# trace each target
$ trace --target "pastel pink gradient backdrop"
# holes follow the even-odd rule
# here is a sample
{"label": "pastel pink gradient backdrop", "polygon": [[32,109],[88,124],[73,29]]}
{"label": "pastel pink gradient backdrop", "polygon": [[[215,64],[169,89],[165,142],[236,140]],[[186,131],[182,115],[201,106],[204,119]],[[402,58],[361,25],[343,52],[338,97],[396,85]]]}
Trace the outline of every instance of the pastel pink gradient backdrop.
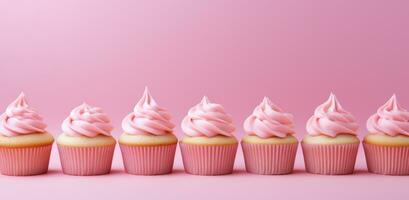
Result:
{"label": "pastel pink gradient backdrop", "polygon": [[[355,1],[326,0],[300,1],[293,0],[261,1],[237,0],[199,1],[182,0],[164,1],[150,1],[42,0],[2,0],[0,4],[0,108],[4,109],[21,91],[25,92],[31,105],[41,113],[49,125],[48,130],[57,136],[61,131],[59,126],[71,109],[85,101],[90,104],[102,107],[111,117],[116,128],[113,133],[117,137],[121,132],[120,123],[123,117],[130,112],[142,94],[144,86],[149,86],[152,94],[161,106],[166,107],[172,113],[177,135],[181,137],[180,121],[191,106],[199,102],[202,96],[206,95],[213,101],[222,104],[235,120],[238,137],[242,136],[242,123],[264,96],[270,97],[272,101],[295,116],[297,136],[301,138],[305,133],[305,123],[317,105],[323,102],[331,91],[335,93],[343,106],[355,115],[360,124],[359,135],[363,135],[366,130],[365,123],[367,118],[395,92],[402,106],[409,108],[409,95],[406,82],[409,71],[409,2],[404,0],[386,1],[359,0]],[[205,199],[209,197],[244,199],[248,197],[328,198],[333,197],[340,199],[355,197],[390,198],[409,197],[408,193],[404,187],[409,181],[406,177],[389,177],[366,174],[362,151],[358,156],[358,174],[353,176],[334,177],[305,174],[300,150],[296,164],[297,173],[289,176],[257,176],[244,173],[241,153],[239,148],[235,175],[223,177],[196,177],[183,174],[179,152],[176,158],[176,174],[156,177],[136,177],[123,174],[120,153],[116,152],[113,175],[97,177],[68,177],[61,174],[57,152],[52,153],[51,171],[49,175],[26,178],[0,177],[0,186],[4,189],[1,196],[10,197],[22,187],[29,188],[18,197],[56,197],[70,199],[66,192],[73,193],[79,198],[94,197],[109,199],[116,197],[137,197],[146,198],[175,197]]]}

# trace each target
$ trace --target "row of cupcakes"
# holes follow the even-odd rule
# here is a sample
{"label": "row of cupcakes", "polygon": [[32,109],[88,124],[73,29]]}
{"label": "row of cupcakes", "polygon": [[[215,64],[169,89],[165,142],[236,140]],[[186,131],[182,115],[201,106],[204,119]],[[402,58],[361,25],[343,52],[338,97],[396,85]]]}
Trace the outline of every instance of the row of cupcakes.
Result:
{"label": "row of cupcakes", "polygon": [[[143,96],[134,108],[134,111],[125,117],[122,122],[123,133],[118,140],[126,172],[131,174],[146,175],[168,174],[172,171],[175,153],[178,141],[173,132],[174,125],[168,112],[158,105],[146,88]],[[179,143],[182,154],[184,168],[187,173],[201,175],[217,175],[228,174],[232,172],[239,141],[234,136],[235,128],[230,117],[221,105],[210,102],[205,96],[200,103],[191,108],[181,124],[185,136]],[[301,142],[307,172],[319,174],[352,174],[360,141],[356,135],[358,125],[352,115],[342,108],[335,95],[331,94],[328,100],[316,108],[314,115],[307,121],[307,135]],[[95,175],[110,173],[116,141],[111,135],[113,127],[109,118],[100,108],[83,104],[73,109],[62,125],[63,134],[58,137],[57,142],[63,173],[73,175]],[[244,122],[245,136],[241,140],[246,169],[249,173],[266,174],[287,174],[292,172],[299,142],[294,136],[293,117],[272,103],[267,97],[262,102]],[[5,113],[0,116],[0,173],[7,175],[33,175],[47,172],[51,149],[54,141],[52,135],[46,132],[46,125],[39,114],[27,104],[24,94],[22,94],[8,106]],[[409,112],[398,105],[395,94],[368,119],[367,127],[370,133],[364,137],[363,144],[369,172],[381,174],[409,175]]]}

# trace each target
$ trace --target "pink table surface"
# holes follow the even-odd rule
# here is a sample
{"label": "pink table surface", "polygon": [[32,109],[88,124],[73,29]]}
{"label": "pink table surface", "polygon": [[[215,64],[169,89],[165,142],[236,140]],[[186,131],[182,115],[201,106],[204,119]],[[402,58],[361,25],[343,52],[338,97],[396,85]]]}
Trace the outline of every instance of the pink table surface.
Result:
{"label": "pink table surface", "polygon": [[168,175],[154,176],[137,176],[124,173],[119,147],[116,149],[112,171],[109,175],[81,177],[64,175],[61,171],[57,150],[54,146],[49,174],[27,177],[12,177],[0,176],[1,198],[5,199],[10,198],[24,199],[28,198],[37,199],[93,199],[123,199],[127,198],[140,199],[242,199],[271,199],[275,198],[290,199],[371,199],[409,199],[407,188],[409,184],[409,176],[387,176],[371,174],[366,171],[363,152],[359,152],[356,172],[352,175],[338,176],[328,176],[308,174],[304,170],[301,151],[299,149],[294,173],[290,175],[272,176],[256,175],[245,173],[241,148],[238,152],[234,173],[230,175],[209,177],[203,176],[195,176],[184,173],[179,150],[176,156],[174,172]]}

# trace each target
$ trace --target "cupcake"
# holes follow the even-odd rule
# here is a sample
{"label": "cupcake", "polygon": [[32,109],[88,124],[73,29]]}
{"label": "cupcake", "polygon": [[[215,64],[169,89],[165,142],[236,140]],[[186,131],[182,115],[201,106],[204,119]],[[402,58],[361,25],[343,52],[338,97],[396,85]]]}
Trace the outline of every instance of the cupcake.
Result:
{"label": "cupcake", "polygon": [[297,139],[293,136],[294,132],[293,127],[293,116],[288,113],[284,113],[280,108],[275,105],[266,97],[265,97],[260,105],[256,107],[251,115],[244,121],[244,129],[246,134],[243,138],[241,143],[247,172],[251,173],[271,175],[274,174],[288,174],[292,172],[294,165],[298,143]]}
{"label": "cupcake", "polygon": [[100,107],[91,107],[85,103],[73,109],[68,117],[64,121],[62,125],[63,134],[58,137],[57,142],[62,168],[64,174],[83,176],[94,175],[100,175],[109,173],[111,169],[112,160],[116,142],[110,133],[112,131],[113,127],[109,118]]}
{"label": "cupcake", "polygon": [[235,130],[231,117],[226,113],[221,105],[209,102],[208,98],[204,97],[200,103],[190,109],[187,115],[183,120],[181,125],[185,135],[180,144],[184,168],[187,173],[198,175],[220,175],[232,173],[238,144],[237,140],[233,135]]}
{"label": "cupcake", "polygon": [[398,104],[397,100],[394,94],[386,103],[378,109],[376,114],[372,115],[367,122],[367,127],[369,134],[365,136],[363,143],[368,170],[368,171],[373,173],[389,175],[409,175],[409,112]]}
{"label": "cupcake", "polygon": [[167,174],[172,172],[176,147],[178,141],[173,132],[174,125],[170,122],[171,116],[165,109],[158,106],[156,102],[149,93],[147,88],[145,88],[144,94],[134,108],[134,111],[125,117],[122,122],[122,127],[124,132],[120,137],[119,142],[124,164],[125,170],[127,173],[139,175],[154,175]]}
{"label": "cupcake", "polygon": [[307,172],[317,174],[338,175],[349,174],[353,173],[355,164],[358,147],[360,142],[356,135],[356,133],[358,126],[353,116],[342,108],[335,95],[331,94],[328,100],[323,104],[317,107],[312,117],[308,121],[306,127],[308,134],[302,141],[302,146],[306,170]]}
{"label": "cupcake", "polygon": [[36,175],[46,173],[48,169],[50,155],[54,138],[45,130],[47,126],[43,121],[43,118],[33,109],[28,105],[23,93],[21,93],[18,98],[7,107],[6,112],[1,115],[0,132],[0,172],[5,175],[16,176],[21,176]]}

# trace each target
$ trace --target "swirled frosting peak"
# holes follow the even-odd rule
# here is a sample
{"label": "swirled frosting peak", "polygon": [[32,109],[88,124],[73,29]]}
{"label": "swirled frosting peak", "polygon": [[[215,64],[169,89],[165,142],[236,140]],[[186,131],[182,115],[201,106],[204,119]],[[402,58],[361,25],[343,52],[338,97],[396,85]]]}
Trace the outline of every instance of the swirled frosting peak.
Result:
{"label": "swirled frosting peak", "polygon": [[174,126],[170,121],[171,117],[167,110],[158,106],[156,102],[150,94],[146,87],[142,97],[139,101],[134,108],[134,112],[130,113],[124,118],[122,122],[122,126],[124,130],[127,134],[142,134],[163,135],[167,134],[172,133]]}
{"label": "swirled frosting peak", "polygon": [[398,134],[409,136],[409,112],[405,109],[400,106],[397,101],[396,95],[393,95],[387,102],[378,109],[376,113],[369,118],[367,122],[367,128],[370,133],[379,134],[383,134],[393,136],[400,135]]}
{"label": "swirled frosting peak", "polygon": [[224,109],[221,105],[210,102],[205,95],[200,103],[190,109],[187,115],[183,120],[181,125],[183,130],[186,135],[194,137],[201,136],[211,137],[219,135],[229,136],[233,136],[233,133],[235,130],[231,116],[226,113]]}
{"label": "swirled frosting peak", "polygon": [[262,103],[257,106],[254,110],[252,114],[245,120],[244,124],[244,128],[245,132],[249,134],[253,134],[263,138],[276,137],[286,137],[289,135],[294,134],[293,127],[293,117],[291,114],[282,112],[282,109],[273,104],[267,97],[264,97]]}
{"label": "swirled frosting peak", "polygon": [[78,136],[95,137],[99,135],[103,135],[110,136],[113,129],[110,118],[104,113],[102,109],[97,107],[93,107],[85,103],[73,109],[68,117],[63,121],[62,125],[62,129],[65,134],[72,136]]}
{"label": "swirled frosting peak", "polygon": [[339,134],[351,134],[355,135],[358,128],[358,124],[356,123],[355,119],[352,114],[342,108],[335,95],[331,93],[331,94],[328,100],[316,108],[313,116],[308,120],[306,128],[308,133],[311,135],[326,135],[331,137],[335,137]]}
{"label": "swirled frosting peak", "polygon": [[43,118],[33,109],[29,106],[26,100],[24,93],[21,93],[16,100],[11,103],[7,108],[5,113],[3,113],[0,117],[1,118],[0,131],[4,136],[13,136],[29,134],[34,133],[40,133],[45,132],[45,128],[48,126],[43,122]]}

